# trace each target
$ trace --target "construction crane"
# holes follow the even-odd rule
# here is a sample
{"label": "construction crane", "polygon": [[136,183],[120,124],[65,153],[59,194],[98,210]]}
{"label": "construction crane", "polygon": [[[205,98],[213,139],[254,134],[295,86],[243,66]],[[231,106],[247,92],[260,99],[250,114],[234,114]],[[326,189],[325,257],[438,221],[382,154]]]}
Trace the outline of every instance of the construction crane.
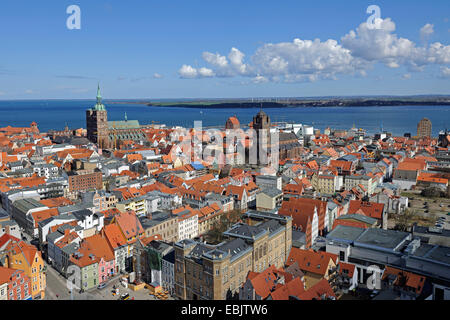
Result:
{"label": "construction crane", "polygon": [[[138,284],[141,282],[141,267],[140,258],[141,252],[137,250],[135,250],[136,256],[136,268],[135,266],[136,274],[135,283]],[[139,221],[136,213],[135,212],[136,222],[136,244],[139,239]]]}
{"label": "construction crane", "polygon": [[116,125],[114,121],[113,124],[113,129],[114,145],[114,150],[117,150],[117,138],[116,129]]}

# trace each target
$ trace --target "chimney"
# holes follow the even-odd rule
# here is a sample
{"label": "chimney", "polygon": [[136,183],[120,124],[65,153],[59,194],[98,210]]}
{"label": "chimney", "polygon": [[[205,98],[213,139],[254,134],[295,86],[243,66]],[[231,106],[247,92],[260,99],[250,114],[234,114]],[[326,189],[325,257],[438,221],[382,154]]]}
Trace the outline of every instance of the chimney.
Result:
{"label": "chimney", "polygon": [[65,229],[64,232],[64,236],[68,236],[70,232],[70,229]]}
{"label": "chimney", "polygon": [[5,233],[9,235],[11,235],[10,231],[10,227],[11,226],[7,225],[5,227]]}

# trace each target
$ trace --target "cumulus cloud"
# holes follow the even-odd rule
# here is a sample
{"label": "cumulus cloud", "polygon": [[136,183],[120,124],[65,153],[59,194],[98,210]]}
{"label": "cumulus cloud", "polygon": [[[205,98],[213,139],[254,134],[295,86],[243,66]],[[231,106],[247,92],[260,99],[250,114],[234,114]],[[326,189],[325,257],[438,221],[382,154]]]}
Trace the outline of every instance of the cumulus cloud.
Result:
{"label": "cumulus cloud", "polygon": [[425,40],[429,38],[434,32],[434,25],[429,23],[425,24],[420,30],[420,35],[422,40]]}
{"label": "cumulus cloud", "polygon": [[441,77],[446,78],[450,78],[450,67],[441,67]]}
{"label": "cumulus cloud", "polygon": [[412,75],[410,73],[402,75],[402,77],[400,77],[404,80],[408,80],[411,79]]}
{"label": "cumulus cloud", "polygon": [[[419,72],[424,70],[427,65],[450,65],[450,46],[436,42],[429,45],[419,46],[411,40],[396,35],[396,25],[390,18],[374,20],[375,28],[370,28],[365,21],[354,30],[351,30],[338,41],[333,39],[323,41],[319,39],[310,40],[297,38],[290,42],[270,43],[264,44],[256,49],[255,53],[245,62],[246,55],[234,46],[226,56],[220,53],[203,52],[202,57],[207,66],[199,69],[194,68],[189,65],[183,65],[179,71],[180,78],[227,77],[249,77],[255,83],[260,83],[268,81],[277,82],[289,82],[316,81],[322,79],[337,79],[339,75],[349,74],[366,76],[368,71],[373,68],[375,64],[381,63],[390,68],[408,67],[409,72]],[[433,24],[426,24],[420,31],[422,36],[429,37],[434,31]]]}
{"label": "cumulus cloud", "polygon": [[178,72],[181,78],[189,79],[196,78],[200,78],[211,77],[215,76],[215,74],[212,69],[207,68],[203,67],[198,69],[193,67],[189,65],[183,65],[179,70]]}
{"label": "cumulus cloud", "polygon": [[199,76],[204,77],[213,77],[215,75],[212,69],[208,69],[208,68],[203,67],[198,70],[198,72]]}
{"label": "cumulus cloud", "polygon": [[318,38],[313,41],[309,40],[294,39],[293,42],[288,42],[273,44],[266,44],[258,49],[252,58],[256,70],[262,75],[271,78],[278,76],[283,77],[290,81],[305,78],[314,79],[318,77],[326,78],[330,78],[339,73],[350,73],[358,68],[358,62],[353,59],[349,50],[344,48],[334,40],[328,40],[322,43]]}
{"label": "cumulus cloud", "polygon": [[414,49],[415,45],[412,41],[404,38],[400,38],[393,33],[396,29],[395,23],[389,18],[385,19],[376,19],[376,28],[372,29],[365,23],[360,24],[356,31],[352,30],[346,35],[341,40],[344,47],[350,50],[353,58],[368,62],[379,62],[383,63],[390,68],[398,68],[402,62],[406,61],[411,53]]}
{"label": "cumulus cloud", "polygon": [[269,81],[266,77],[259,75],[255,76],[257,77],[252,78],[252,82],[255,83],[264,83]]}
{"label": "cumulus cloud", "polygon": [[196,69],[189,65],[183,65],[179,70],[178,72],[181,78],[196,78],[198,73]]}

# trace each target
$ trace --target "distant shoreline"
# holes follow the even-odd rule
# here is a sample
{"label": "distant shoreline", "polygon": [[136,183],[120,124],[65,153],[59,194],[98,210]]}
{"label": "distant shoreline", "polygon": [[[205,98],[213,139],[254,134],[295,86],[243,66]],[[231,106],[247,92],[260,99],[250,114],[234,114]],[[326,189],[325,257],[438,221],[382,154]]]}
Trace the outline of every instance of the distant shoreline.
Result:
{"label": "distant shoreline", "polygon": [[450,98],[430,99],[388,99],[339,99],[297,100],[293,99],[285,100],[280,99],[276,101],[266,101],[258,102],[245,100],[229,101],[231,100],[216,101],[206,100],[196,101],[164,102],[136,101],[112,101],[107,103],[112,104],[138,104],[152,107],[187,108],[206,109],[257,108],[286,108],[309,107],[374,107],[397,106],[450,106]]}

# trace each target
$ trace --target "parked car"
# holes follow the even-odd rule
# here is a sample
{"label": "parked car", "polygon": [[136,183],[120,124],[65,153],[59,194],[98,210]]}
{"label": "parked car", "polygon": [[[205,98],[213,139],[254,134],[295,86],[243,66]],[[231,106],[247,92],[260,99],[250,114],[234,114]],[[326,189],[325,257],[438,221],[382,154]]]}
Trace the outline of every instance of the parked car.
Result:
{"label": "parked car", "polygon": [[100,284],[99,284],[97,288],[99,289],[103,289],[108,285],[106,284],[108,283],[104,282]]}
{"label": "parked car", "polygon": [[122,294],[120,298],[120,300],[129,300],[130,298],[130,296],[127,292],[126,294]]}
{"label": "parked car", "polygon": [[377,290],[373,290],[371,294],[370,293],[370,298],[373,298],[379,294],[379,291]]}

